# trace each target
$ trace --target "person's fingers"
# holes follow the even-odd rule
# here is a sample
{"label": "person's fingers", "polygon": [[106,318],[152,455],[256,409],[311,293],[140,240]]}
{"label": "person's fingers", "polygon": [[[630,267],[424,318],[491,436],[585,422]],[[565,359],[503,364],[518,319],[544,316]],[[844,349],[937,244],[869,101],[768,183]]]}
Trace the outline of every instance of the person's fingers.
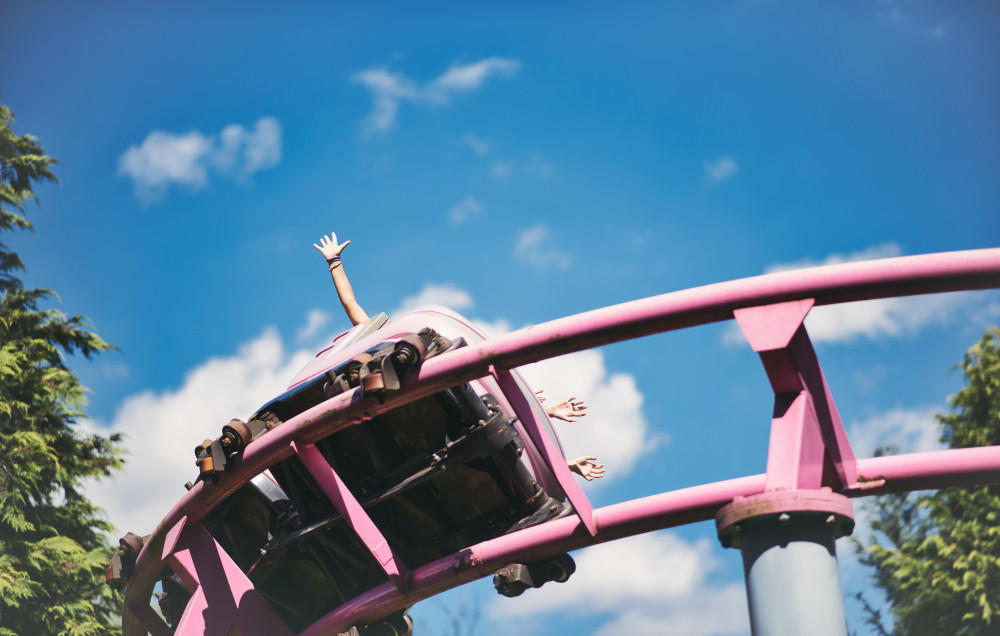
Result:
{"label": "person's fingers", "polygon": [[349,240],[338,246],[338,250],[342,250],[352,242]]}
{"label": "person's fingers", "polygon": [[313,244],[316,249],[322,251],[323,248],[318,245],[314,243],[315,244]]}
{"label": "person's fingers", "polygon": [[597,458],[594,456],[585,456],[583,459],[586,461],[595,461]]}

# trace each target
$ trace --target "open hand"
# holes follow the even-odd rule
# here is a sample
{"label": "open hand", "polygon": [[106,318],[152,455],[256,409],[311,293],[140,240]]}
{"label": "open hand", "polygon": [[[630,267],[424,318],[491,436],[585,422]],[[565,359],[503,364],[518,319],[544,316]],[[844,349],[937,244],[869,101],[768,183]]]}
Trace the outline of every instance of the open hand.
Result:
{"label": "open hand", "polygon": [[582,456],[568,461],[568,465],[570,469],[580,475],[589,482],[594,479],[603,477],[605,472],[604,464],[597,464],[593,463],[597,458],[593,456]]}
{"label": "open hand", "polygon": [[314,243],[314,247],[322,253],[326,260],[339,256],[346,246],[352,242],[350,240],[338,245],[337,238],[335,233],[331,233],[330,235],[321,237],[319,245]]}
{"label": "open hand", "polygon": [[[587,408],[583,400],[580,400],[574,397],[569,398],[552,406],[545,406],[546,413],[550,416],[564,421],[571,422],[576,421],[577,418],[585,416]],[[544,402],[545,398],[541,396],[540,391],[535,393],[539,395],[540,401]]]}

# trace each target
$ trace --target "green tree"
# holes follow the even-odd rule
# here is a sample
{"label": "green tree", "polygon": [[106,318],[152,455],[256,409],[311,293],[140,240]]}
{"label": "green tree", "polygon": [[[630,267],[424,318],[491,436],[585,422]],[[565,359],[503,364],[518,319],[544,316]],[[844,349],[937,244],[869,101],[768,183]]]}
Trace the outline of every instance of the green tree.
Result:
{"label": "green tree", "polygon": [[[874,536],[861,552],[861,561],[873,568],[876,585],[883,590],[889,603],[893,626],[887,628],[878,612],[866,603],[871,623],[881,635],[956,634],[975,636],[1000,633],[1000,485],[971,488],[953,488],[927,493],[894,494],[875,499]],[[963,369],[967,385],[950,399],[951,414],[937,416],[943,430],[941,440],[952,449],[1000,444],[1000,329],[991,326],[958,366]]]}
{"label": "green tree", "polygon": [[[119,439],[81,433],[75,425],[85,401],[86,390],[66,364],[66,357],[77,354],[89,357],[112,347],[90,330],[84,318],[38,307],[53,295],[50,290],[25,288],[16,273],[24,268],[18,255],[0,242],[0,636],[32,636],[48,634],[94,635],[121,632],[113,623],[117,605],[110,590],[103,585],[103,571],[113,554],[104,534],[112,528],[80,491],[83,480],[105,476],[121,466]],[[32,188],[35,182],[57,181],[51,169],[57,161],[45,155],[38,140],[28,135],[18,136],[12,131],[13,112],[0,104],[0,231],[33,229],[23,210],[26,202],[36,198]]]}

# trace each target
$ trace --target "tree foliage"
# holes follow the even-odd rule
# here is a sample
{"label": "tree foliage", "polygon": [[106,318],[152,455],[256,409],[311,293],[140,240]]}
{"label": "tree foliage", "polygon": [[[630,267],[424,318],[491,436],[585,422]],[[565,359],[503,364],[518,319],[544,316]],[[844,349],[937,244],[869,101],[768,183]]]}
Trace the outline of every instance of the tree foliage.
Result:
{"label": "tree foliage", "polygon": [[[879,497],[874,504],[875,519],[872,525],[877,534],[864,548],[860,560],[873,568],[876,585],[887,594],[893,625],[888,628],[869,604],[869,618],[880,634],[958,634],[975,636],[1000,633],[1000,485],[961,489],[955,488],[926,493],[912,493]],[[991,326],[958,366],[965,372],[966,386],[950,399],[951,414],[937,416],[943,430],[941,441],[953,449],[1000,444],[1000,329]]]}
{"label": "tree foliage", "polygon": [[[25,288],[16,274],[24,268],[20,257],[0,241],[0,636],[32,636],[44,634],[100,635],[121,631],[110,623],[115,612],[114,600],[103,582],[103,570],[115,551],[106,544],[106,532],[113,529],[80,491],[85,479],[107,476],[120,466],[118,439],[83,433],[75,425],[85,401],[85,389],[64,361],[68,355],[81,354],[87,358],[112,347],[91,331],[83,318],[40,307],[52,294],[50,290]],[[28,201],[36,198],[32,188],[36,182],[57,181],[51,169],[57,162],[46,155],[37,139],[12,132],[13,112],[0,104],[0,231],[33,229],[23,210]]]}

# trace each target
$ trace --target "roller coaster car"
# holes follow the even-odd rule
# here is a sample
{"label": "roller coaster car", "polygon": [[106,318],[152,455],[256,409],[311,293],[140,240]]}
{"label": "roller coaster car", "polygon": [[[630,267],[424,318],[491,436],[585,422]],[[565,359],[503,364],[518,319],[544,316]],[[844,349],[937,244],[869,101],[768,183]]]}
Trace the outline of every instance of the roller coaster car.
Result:
{"label": "roller coaster car", "polygon": [[[519,418],[534,417],[559,444],[546,416],[529,388],[515,372],[513,376],[533,413],[516,413],[492,375],[430,395],[329,435],[314,445],[378,528],[395,556],[409,570],[477,543],[563,515],[572,510],[546,461],[522,428]],[[214,509],[203,524],[289,626],[297,632],[355,596],[388,580],[388,575],[296,455],[260,474]],[[336,394],[360,386],[365,396],[381,396],[400,387],[400,379],[424,359],[484,339],[461,318],[444,308],[422,308],[389,325],[384,313],[340,336],[294,378],[287,392],[258,409],[242,430],[234,420],[231,442],[207,440],[197,451],[202,478],[216,478],[238,449],[262,434]],[[171,624],[177,625],[177,596],[185,593],[173,576],[163,580],[169,603],[160,605]]]}

